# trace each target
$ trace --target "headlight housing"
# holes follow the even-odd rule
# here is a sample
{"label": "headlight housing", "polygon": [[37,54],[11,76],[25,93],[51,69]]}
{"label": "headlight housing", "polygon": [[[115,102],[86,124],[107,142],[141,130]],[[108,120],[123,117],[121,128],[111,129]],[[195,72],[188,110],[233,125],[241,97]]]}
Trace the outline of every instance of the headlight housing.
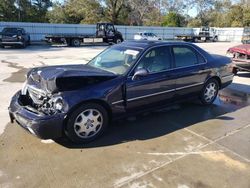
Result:
{"label": "headlight housing", "polygon": [[45,102],[42,107],[42,111],[47,114],[54,115],[52,114],[62,113],[67,111],[67,105],[64,99],[60,96],[53,96]]}
{"label": "headlight housing", "polygon": [[52,98],[52,100],[53,108],[58,111],[62,111],[64,106],[64,102],[62,98],[63,97],[54,97],[56,98]]}

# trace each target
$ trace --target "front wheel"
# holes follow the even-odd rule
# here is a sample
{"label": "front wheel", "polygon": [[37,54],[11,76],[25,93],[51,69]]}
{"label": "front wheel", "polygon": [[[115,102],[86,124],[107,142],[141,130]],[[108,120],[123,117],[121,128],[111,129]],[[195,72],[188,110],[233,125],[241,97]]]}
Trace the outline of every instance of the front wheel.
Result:
{"label": "front wheel", "polygon": [[121,38],[117,38],[115,42],[117,44],[121,43],[122,41],[122,39]]}
{"label": "front wheel", "polygon": [[217,80],[215,79],[211,79],[207,81],[204,86],[201,92],[200,97],[201,103],[205,105],[209,105],[213,103],[217,96],[219,89],[219,85]]}
{"label": "front wheel", "polygon": [[102,106],[98,104],[92,103],[86,103],[88,104],[84,104],[73,112],[70,116],[68,120],[67,125],[65,132],[68,138],[72,141],[76,143],[81,143],[79,144],[87,143],[95,139],[101,135],[103,133],[107,126],[109,121],[108,114],[105,108]]}

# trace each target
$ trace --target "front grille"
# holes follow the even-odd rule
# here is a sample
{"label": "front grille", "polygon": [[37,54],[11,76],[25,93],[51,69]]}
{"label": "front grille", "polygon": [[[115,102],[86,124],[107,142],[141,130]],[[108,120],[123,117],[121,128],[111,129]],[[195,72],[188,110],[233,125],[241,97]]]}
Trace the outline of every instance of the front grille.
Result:
{"label": "front grille", "polygon": [[27,91],[28,89],[28,93],[30,97],[35,104],[39,105],[43,104],[44,97],[46,96],[44,91],[43,91],[32,86],[28,86]]}

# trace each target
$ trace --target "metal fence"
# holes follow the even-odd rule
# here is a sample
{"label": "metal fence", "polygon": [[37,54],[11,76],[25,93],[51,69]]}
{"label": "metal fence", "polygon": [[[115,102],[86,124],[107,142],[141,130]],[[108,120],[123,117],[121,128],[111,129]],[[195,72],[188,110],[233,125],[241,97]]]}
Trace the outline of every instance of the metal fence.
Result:
{"label": "metal fence", "polygon": [[[84,34],[95,33],[96,27],[95,25],[71,24],[59,24],[37,23],[13,22],[0,22],[0,31],[5,27],[21,27],[25,29],[31,36],[31,41],[39,41],[43,40],[46,34],[57,34],[61,33],[74,34]],[[116,26],[119,31],[123,34],[124,39],[128,40],[133,38],[134,34],[141,31],[145,31],[152,32],[165,39],[174,39],[175,35],[186,34],[192,34],[196,32],[197,28],[173,27],[157,27],[135,26]],[[243,28],[218,28],[218,37],[219,41],[240,41],[243,33]]]}

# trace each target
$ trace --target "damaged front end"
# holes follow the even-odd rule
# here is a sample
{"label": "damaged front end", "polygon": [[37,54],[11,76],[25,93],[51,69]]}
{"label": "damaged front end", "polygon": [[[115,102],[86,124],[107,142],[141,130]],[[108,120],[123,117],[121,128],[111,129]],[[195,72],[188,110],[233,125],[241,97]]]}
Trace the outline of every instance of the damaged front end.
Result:
{"label": "damaged front end", "polygon": [[31,69],[27,74],[27,80],[23,88],[21,93],[25,104],[29,105],[40,112],[48,115],[52,115],[58,113],[65,113],[69,110],[67,104],[61,95],[65,91],[69,91],[76,90],[108,80],[116,77],[112,74],[87,67],[83,65],[72,65],[70,66],[58,66],[46,67]]}
{"label": "damaged front end", "polygon": [[31,133],[41,138],[46,139],[57,138],[63,135],[63,127],[66,116],[67,118],[67,113],[71,107],[79,102],[84,101],[84,98],[79,97],[70,107],[69,104],[71,97],[67,91],[79,90],[79,96],[82,96],[83,88],[114,78],[115,75],[108,72],[87,67],[83,65],[70,65],[68,66],[61,66],[43,67],[31,69],[27,74],[27,79],[21,91],[18,91],[12,98],[9,108],[9,112],[11,121],[15,121],[20,125]]}
{"label": "damaged front end", "polygon": [[54,94],[54,95],[49,92],[46,92],[40,89],[38,89],[31,85],[25,84],[22,90],[21,89],[20,102],[25,106],[31,109],[35,109],[34,110],[47,115],[52,115],[58,113],[67,112],[68,107],[67,106],[66,102],[63,99],[59,94]]}
{"label": "damaged front end", "polygon": [[244,45],[239,45],[228,49],[227,54],[228,57],[232,58],[233,64],[233,73],[235,73],[235,74],[239,71],[250,71],[250,44],[242,44]]}

